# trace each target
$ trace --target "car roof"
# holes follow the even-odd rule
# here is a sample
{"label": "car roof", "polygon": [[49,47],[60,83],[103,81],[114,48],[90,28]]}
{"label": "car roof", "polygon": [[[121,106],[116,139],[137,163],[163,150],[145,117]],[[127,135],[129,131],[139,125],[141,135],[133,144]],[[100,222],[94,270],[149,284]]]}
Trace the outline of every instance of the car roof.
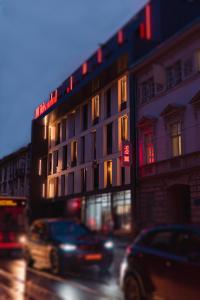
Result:
{"label": "car roof", "polygon": [[200,226],[196,225],[188,224],[161,224],[163,225],[158,225],[153,227],[147,228],[146,228],[141,232],[146,233],[147,233],[159,231],[166,230],[179,231],[183,230],[184,231],[191,231],[195,232],[200,233]]}

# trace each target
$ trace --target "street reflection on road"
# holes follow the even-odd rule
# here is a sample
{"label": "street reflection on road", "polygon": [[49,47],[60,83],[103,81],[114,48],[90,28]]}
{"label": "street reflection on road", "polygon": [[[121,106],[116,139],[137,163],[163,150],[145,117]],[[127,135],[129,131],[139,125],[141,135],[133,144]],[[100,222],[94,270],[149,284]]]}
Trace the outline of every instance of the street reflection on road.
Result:
{"label": "street reflection on road", "polygon": [[[47,270],[39,270],[26,267],[26,263],[22,259],[18,260],[14,259],[0,259],[0,292],[1,290],[1,285],[5,287],[5,291],[7,296],[6,300],[27,300],[31,299],[36,300],[44,300],[48,299],[59,300],[120,300],[122,299],[117,282],[117,278],[113,273],[112,269],[110,273],[99,272],[97,268],[81,268],[83,269],[69,271],[62,275],[57,276],[52,274]],[[26,298],[23,297],[26,290]]]}

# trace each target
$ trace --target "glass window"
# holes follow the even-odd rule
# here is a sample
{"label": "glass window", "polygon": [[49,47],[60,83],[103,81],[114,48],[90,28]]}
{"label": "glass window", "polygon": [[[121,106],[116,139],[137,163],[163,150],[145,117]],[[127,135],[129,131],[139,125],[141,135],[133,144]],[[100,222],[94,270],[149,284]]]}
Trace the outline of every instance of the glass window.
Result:
{"label": "glass window", "polygon": [[142,104],[147,102],[152,99],[155,95],[155,86],[154,79],[153,77],[145,81],[141,84],[141,102]]}
{"label": "glass window", "polygon": [[113,142],[112,131],[113,131],[112,128],[112,123],[111,123],[109,124],[108,124],[106,128],[107,128],[107,154],[111,154],[112,152],[112,140]]}
{"label": "glass window", "polygon": [[179,156],[183,154],[182,151],[182,139],[181,126],[181,122],[177,122],[170,125],[170,135],[171,139],[172,155],[174,157]]}
{"label": "glass window", "polygon": [[74,193],[74,172],[72,172],[68,174],[68,194],[70,194]]}
{"label": "glass window", "polygon": [[96,157],[96,131],[93,131],[92,134],[92,157],[95,161]]}
{"label": "glass window", "polygon": [[154,138],[152,133],[146,133],[144,136],[144,148],[145,160],[146,164],[150,164],[155,162],[155,151]]}
{"label": "glass window", "polygon": [[111,89],[108,89],[106,92],[106,116],[107,118],[111,116]]}
{"label": "glass window", "polygon": [[81,139],[81,163],[84,163],[85,161],[85,136],[82,136]]}
{"label": "glass window", "polygon": [[82,113],[82,129],[85,130],[88,128],[88,104],[86,104],[83,106]]}
{"label": "glass window", "polygon": [[107,185],[105,186],[110,187],[112,184],[112,161],[107,161],[106,167],[107,169]]}
{"label": "glass window", "polygon": [[67,165],[68,157],[67,159],[68,154],[67,156],[68,152],[68,148],[66,144],[64,147],[63,145],[63,151],[62,164],[62,168],[63,170],[67,169]]}
{"label": "glass window", "polygon": [[60,143],[60,131],[61,125],[59,122],[56,127],[56,145]]}
{"label": "glass window", "polygon": [[115,230],[119,230],[130,231],[131,229],[131,193],[128,189],[127,191],[118,192],[113,195],[113,208],[114,206],[113,213],[113,218],[114,228]]}
{"label": "glass window", "polygon": [[64,196],[65,194],[65,175],[61,175],[61,196]]}
{"label": "glass window", "polygon": [[59,150],[53,152],[53,173],[56,173],[57,172],[58,162],[58,151]]}
{"label": "glass window", "polygon": [[66,119],[63,119],[62,122],[62,141],[63,143],[66,139]]}
{"label": "glass window", "polygon": [[182,70],[181,61],[177,61],[176,63],[166,69],[167,83],[167,87],[168,89],[173,87],[180,83],[182,79]]}
{"label": "glass window", "polygon": [[121,137],[122,141],[124,141],[128,139],[128,118],[129,117],[125,116],[121,118]]}
{"label": "glass window", "polygon": [[76,166],[77,162],[77,141],[73,141],[71,144],[71,163],[72,167]]}
{"label": "glass window", "polygon": [[96,124],[98,122],[99,114],[100,116],[99,103],[99,95],[97,95],[93,98],[92,99],[92,114],[93,124]]}
{"label": "glass window", "polygon": [[81,174],[82,186],[82,192],[85,192],[87,189],[87,170],[88,169],[84,168],[81,170]]}
{"label": "glass window", "polygon": [[83,225],[74,223],[69,221],[70,222],[52,222],[50,225],[50,229],[52,236],[65,236],[69,235],[70,236],[77,237],[90,234],[91,232],[88,228]]}
{"label": "glass window", "polygon": [[99,164],[95,164],[93,169],[94,171],[94,188],[96,191],[99,187]]}
{"label": "glass window", "polygon": [[163,231],[156,233],[152,238],[150,243],[149,246],[158,250],[165,252],[171,252],[169,253],[175,252],[175,249],[172,248],[172,236],[173,236],[172,232],[168,231]]}

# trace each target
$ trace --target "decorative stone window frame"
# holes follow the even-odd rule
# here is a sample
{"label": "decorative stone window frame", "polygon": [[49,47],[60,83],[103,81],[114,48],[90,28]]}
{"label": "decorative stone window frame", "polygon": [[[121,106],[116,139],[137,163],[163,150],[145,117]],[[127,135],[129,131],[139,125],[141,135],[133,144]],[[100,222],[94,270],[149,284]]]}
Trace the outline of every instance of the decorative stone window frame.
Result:
{"label": "decorative stone window frame", "polygon": [[[145,142],[144,138],[146,134],[152,134],[155,138],[156,136],[156,130],[157,118],[153,116],[151,116],[147,115],[149,116],[144,116],[139,120],[137,124],[139,140],[139,149],[142,145],[142,150],[143,162],[141,166],[145,166],[153,164],[151,163],[147,163],[147,159],[145,153],[146,153],[145,148]],[[156,161],[157,152],[156,145],[156,141],[154,144],[154,151],[155,163]],[[139,150],[140,152],[140,149]]]}
{"label": "decorative stone window frame", "polygon": [[[186,107],[183,105],[174,103],[172,104],[168,104],[161,113],[160,116],[163,117],[165,126],[167,141],[168,149],[168,156],[171,158],[177,158],[184,154],[184,148],[185,134],[183,128],[184,130],[184,116]],[[173,156],[172,150],[171,135],[171,131],[170,129],[172,124],[179,122],[181,123],[181,138],[182,136],[181,142],[182,154],[176,157],[177,156]]]}

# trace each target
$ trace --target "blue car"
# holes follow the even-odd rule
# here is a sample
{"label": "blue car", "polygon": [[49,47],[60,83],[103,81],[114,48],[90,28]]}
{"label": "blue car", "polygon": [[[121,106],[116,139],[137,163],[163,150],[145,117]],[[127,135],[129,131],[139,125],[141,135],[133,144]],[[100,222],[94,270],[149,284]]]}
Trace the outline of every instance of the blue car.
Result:
{"label": "blue car", "polygon": [[69,268],[77,266],[82,266],[97,265],[100,269],[107,270],[110,268],[113,260],[113,242],[110,240],[96,234],[84,225],[77,221],[62,219],[41,219],[34,222],[30,228],[28,235],[25,253],[26,258],[29,266],[34,266],[40,268],[50,268],[54,274],[64,271]]}

